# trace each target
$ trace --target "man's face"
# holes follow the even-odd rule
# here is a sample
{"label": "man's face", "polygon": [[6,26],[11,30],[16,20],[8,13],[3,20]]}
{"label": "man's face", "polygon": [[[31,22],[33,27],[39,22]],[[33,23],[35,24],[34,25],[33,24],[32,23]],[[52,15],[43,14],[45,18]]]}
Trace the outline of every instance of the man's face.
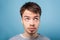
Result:
{"label": "man's face", "polygon": [[29,10],[25,10],[22,16],[22,22],[24,26],[25,32],[30,33],[28,34],[34,33],[32,34],[36,33],[39,25],[40,20],[40,16],[38,12],[37,14],[30,11]]}

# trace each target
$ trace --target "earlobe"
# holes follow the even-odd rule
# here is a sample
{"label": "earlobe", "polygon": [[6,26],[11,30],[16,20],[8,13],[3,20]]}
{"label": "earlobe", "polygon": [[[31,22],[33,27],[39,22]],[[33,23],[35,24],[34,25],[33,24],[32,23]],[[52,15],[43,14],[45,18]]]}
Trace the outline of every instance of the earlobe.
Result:
{"label": "earlobe", "polygon": [[21,18],[21,22],[23,25],[23,20]]}
{"label": "earlobe", "polygon": [[22,20],[21,18],[21,22],[22,24]]}

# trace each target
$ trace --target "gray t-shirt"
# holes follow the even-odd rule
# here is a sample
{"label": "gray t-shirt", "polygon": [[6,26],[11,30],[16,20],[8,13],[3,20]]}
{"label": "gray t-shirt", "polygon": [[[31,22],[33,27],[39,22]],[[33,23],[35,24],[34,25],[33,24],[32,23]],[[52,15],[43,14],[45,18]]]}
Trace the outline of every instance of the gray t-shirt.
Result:
{"label": "gray t-shirt", "polygon": [[42,36],[39,34],[40,35],[35,38],[31,37],[31,38],[26,37],[28,38],[24,37],[22,34],[18,34],[20,35],[17,35],[9,39],[10,40],[50,40],[46,37]]}

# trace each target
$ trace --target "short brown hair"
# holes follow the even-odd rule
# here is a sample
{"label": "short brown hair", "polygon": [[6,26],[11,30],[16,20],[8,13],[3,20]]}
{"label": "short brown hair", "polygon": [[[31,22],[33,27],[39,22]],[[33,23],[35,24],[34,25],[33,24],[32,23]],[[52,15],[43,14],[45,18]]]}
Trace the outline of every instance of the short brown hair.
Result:
{"label": "short brown hair", "polygon": [[22,18],[22,15],[26,9],[30,11],[35,13],[39,13],[41,17],[41,7],[37,4],[33,2],[28,2],[26,3],[22,6],[20,12]]}

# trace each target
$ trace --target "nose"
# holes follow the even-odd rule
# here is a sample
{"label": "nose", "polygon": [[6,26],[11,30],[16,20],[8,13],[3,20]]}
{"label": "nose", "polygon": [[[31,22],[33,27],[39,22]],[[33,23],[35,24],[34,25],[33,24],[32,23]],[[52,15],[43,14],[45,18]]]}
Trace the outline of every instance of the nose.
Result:
{"label": "nose", "polygon": [[34,26],[34,20],[30,20],[30,26]]}

